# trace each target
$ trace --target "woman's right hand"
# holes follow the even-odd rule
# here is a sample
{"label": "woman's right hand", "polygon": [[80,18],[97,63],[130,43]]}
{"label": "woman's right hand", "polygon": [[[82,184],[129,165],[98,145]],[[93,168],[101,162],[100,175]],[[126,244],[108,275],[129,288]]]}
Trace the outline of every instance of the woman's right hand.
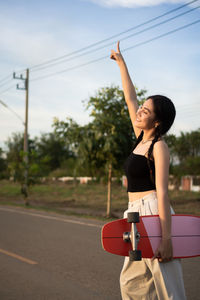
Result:
{"label": "woman's right hand", "polygon": [[110,58],[114,60],[118,63],[119,66],[121,62],[125,62],[124,61],[123,57],[120,51],[120,47],[119,46],[120,42],[118,40],[117,47],[117,51],[113,50],[111,50],[111,53]]}

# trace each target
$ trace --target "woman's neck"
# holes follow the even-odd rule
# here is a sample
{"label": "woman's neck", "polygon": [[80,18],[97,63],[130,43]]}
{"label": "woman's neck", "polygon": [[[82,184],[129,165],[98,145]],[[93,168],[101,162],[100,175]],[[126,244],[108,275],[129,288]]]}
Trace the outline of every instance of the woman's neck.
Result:
{"label": "woman's neck", "polygon": [[152,130],[144,131],[142,140],[145,141],[149,140],[153,140],[155,136],[155,130],[154,129]]}

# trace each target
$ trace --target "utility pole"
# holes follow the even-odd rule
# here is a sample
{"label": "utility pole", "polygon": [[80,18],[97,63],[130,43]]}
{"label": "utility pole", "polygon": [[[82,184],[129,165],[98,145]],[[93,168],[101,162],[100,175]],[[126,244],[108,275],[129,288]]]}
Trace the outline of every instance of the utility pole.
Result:
{"label": "utility pole", "polygon": [[108,186],[107,201],[107,212],[106,216],[109,218],[111,215],[111,189],[112,173],[112,165],[113,164],[109,163],[108,170]]}
{"label": "utility pole", "polygon": [[23,80],[24,82],[24,87],[19,87],[19,84],[17,84],[16,88],[19,90],[24,90],[26,91],[25,104],[25,120],[24,124],[25,128],[24,133],[24,161],[25,165],[24,182],[22,189],[22,191],[25,197],[25,204],[28,205],[29,205],[28,200],[28,150],[29,152],[28,145],[28,111],[29,93],[29,69],[26,69],[26,77],[25,79],[21,73],[20,76],[21,77],[17,77],[14,71],[13,76],[14,79]]}

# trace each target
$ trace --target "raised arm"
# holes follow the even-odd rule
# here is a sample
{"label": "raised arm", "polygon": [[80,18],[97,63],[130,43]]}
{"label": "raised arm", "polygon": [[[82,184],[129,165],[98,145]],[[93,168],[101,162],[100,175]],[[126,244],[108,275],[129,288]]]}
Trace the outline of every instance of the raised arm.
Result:
{"label": "raised arm", "polygon": [[111,50],[111,54],[110,58],[116,61],[120,69],[121,76],[123,89],[126,103],[128,107],[129,113],[133,127],[136,137],[138,137],[141,131],[141,130],[136,127],[135,127],[134,123],[136,119],[136,113],[138,109],[138,104],[136,92],[128,71],[126,64],[120,51],[119,42],[117,44],[117,51]]}

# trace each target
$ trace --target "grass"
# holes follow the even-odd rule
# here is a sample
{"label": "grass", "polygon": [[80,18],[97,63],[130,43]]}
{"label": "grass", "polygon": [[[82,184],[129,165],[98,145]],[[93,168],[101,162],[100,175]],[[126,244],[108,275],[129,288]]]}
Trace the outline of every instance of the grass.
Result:
{"label": "grass", "polygon": [[[31,187],[29,195],[30,208],[36,208],[76,215],[98,217],[102,218],[106,214],[107,196],[107,185],[98,183],[80,184],[56,182],[52,182],[52,183],[38,184]],[[200,215],[200,192],[170,191],[169,194],[171,201],[171,203],[176,213]],[[23,206],[24,204],[24,200],[21,193],[19,184],[2,180],[4,181],[0,181],[0,204],[18,205]],[[118,183],[112,183],[112,212],[115,217],[123,217],[123,211],[127,209],[127,205],[128,199],[126,189]]]}

